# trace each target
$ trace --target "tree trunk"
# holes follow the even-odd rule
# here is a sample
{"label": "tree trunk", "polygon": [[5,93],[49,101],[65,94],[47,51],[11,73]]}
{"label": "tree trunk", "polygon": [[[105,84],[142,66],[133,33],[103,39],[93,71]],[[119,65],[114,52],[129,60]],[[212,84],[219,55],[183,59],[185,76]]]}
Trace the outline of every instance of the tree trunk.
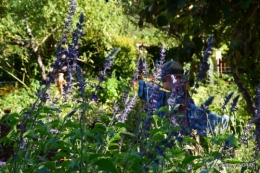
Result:
{"label": "tree trunk", "polygon": [[236,58],[242,58],[240,57],[236,57],[239,52],[238,52],[235,54],[231,55],[231,60],[230,62],[232,70],[232,74],[234,78],[234,80],[239,89],[243,96],[246,102],[248,110],[252,117],[254,117],[256,108],[255,103],[248,90],[244,85],[241,80],[239,76],[239,75],[236,64],[237,64],[236,62]]}

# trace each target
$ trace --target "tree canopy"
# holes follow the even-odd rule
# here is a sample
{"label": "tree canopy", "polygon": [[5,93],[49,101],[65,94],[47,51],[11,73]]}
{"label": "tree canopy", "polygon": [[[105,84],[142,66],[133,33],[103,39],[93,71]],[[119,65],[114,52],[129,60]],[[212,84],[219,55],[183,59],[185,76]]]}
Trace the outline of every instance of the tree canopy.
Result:
{"label": "tree canopy", "polygon": [[[136,33],[139,29],[133,26],[128,25],[122,13],[132,17],[130,21],[142,28],[148,27],[149,28],[155,27],[168,34],[168,37],[175,41],[175,48],[171,53],[182,62],[189,62],[194,61],[195,57],[202,59],[202,52],[205,47],[205,41],[209,34],[214,34],[215,47],[220,49],[223,45],[227,45],[228,49],[224,55],[232,69],[232,74],[236,83],[244,95],[251,113],[255,111],[255,104],[252,96],[260,80],[257,75],[260,71],[260,67],[258,67],[259,57],[259,29],[260,23],[258,19],[259,9],[259,1],[246,0],[234,0],[228,1],[218,0],[214,1],[198,0],[180,0],[176,1],[168,0],[142,0],[122,1],[112,0],[108,1],[98,0],[90,0],[88,1],[78,0],[77,13],[84,12],[86,20],[84,40],[80,48],[82,62],[88,70],[97,70],[101,66],[104,59],[114,47],[123,47],[124,54],[120,52],[116,61],[117,70],[120,74],[125,73],[132,72],[135,66],[134,62],[136,55],[134,42],[132,37],[136,37]],[[7,74],[25,86],[30,83],[30,79],[44,78],[47,72],[48,67],[55,56],[55,50],[57,46],[57,42],[61,37],[62,30],[64,29],[64,21],[68,7],[68,3],[58,0],[54,2],[49,0],[39,1],[26,0],[22,1],[6,0],[1,1],[0,40],[0,59],[1,79],[5,79]],[[124,68],[123,64],[130,64],[129,68]],[[154,37],[151,34],[148,40]],[[141,37],[147,37],[143,35],[138,35]]]}
{"label": "tree canopy", "polygon": [[244,0],[233,0],[229,1],[223,0],[208,1],[204,0],[180,0],[176,1],[168,0],[144,0],[144,7],[139,14],[140,14],[139,26],[142,27],[145,23],[149,23],[163,30],[173,37],[181,41],[179,48],[179,57],[185,61],[192,61],[192,55],[196,54],[199,58],[203,49],[203,42],[208,34],[214,34],[214,39],[215,43],[214,47],[219,48],[223,45],[227,45],[228,50],[225,56],[232,69],[232,74],[236,83],[246,99],[250,111],[253,115],[255,108],[252,96],[260,80],[258,76],[260,69],[258,65],[260,59],[259,54],[259,31],[260,23],[258,18],[260,10],[259,5],[260,1]]}

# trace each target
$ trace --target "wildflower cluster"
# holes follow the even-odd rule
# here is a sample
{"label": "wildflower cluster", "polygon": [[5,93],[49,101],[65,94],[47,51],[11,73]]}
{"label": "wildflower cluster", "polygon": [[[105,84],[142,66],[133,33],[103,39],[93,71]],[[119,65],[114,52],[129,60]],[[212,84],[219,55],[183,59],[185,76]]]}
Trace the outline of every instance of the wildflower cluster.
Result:
{"label": "wildflower cluster", "polygon": [[160,88],[161,72],[162,68],[165,58],[165,50],[163,46],[161,49],[161,55],[159,63],[156,63],[156,67],[155,67],[153,75],[154,76],[152,80],[153,87],[147,89],[150,89],[149,93],[151,93],[151,96],[150,94],[147,102],[143,109],[146,114],[146,115],[144,118],[141,130],[142,136],[142,143],[141,145],[142,149],[142,153],[146,152],[147,149],[146,146],[144,139],[146,139],[150,136],[149,135],[151,128],[152,116],[154,112],[157,108],[157,102],[159,95]]}
{"label": "wildflower cluster", "polygon": [[[50,92],[49,91],[51,84],[55,83],[56,80],[59,73],[62,73],[62,80],[65,75],[66,84],[61,91],[64,91],[63,95],[66,102],[66,95],[72,87],[72,81],[74,80],[74,76],[76,76],[76,83],[82,99],[84,99],[84,93],[86,84],[84,79],[82,75],[82,69],[77,64],[78,60],[78,56],[79,40],[82,39],[83,31],[84,23],[83,25],[84,17],[82,13],[80,16],[78,24],[77,22],[77,27],[72,33],[72,39],[71,43],[68,43],[68,35],[70,32],[70,27],[72,23],[72,16],[74,15],[76,7],[76,3],[74,0],[70,0],[70,8],[63,33],[62,39],[58,46],[56,54],[56,59],[51,65],[49,72],[46,77],[40,84],[45,87],[40,87],[36,94],[40,100],[39,104],[37,99],[31,106],[29,110],[23,111],[24,115],[23,119],[20,123],[20,127],[21,131],[19,139],[16,142],[18,147],[14,154],[14,164],[19,159],[20,150],[25,150],[22,152],[27,153],[30,147],[31,143],[31,138],[24,137],[26,133],[31,130],[37,126],[36,120],[40,115],[34,113],[44,109],[43,102],[51,100]],[[49,129],[49,133],[54,134],[57,136],[60,133],[59,130],[53,129]],[[15,164],[12,171],[16,172],[17,166]],[[56,104],[58,99],[56,98],[51,105]],[[69,115],[73,115],[76,111],[74,109]],[[50,151],[49,147],[46,152],[46,153]],[[40,121],[44,124],[46,121]],[[34,123],[30,123],[28,126],[29,121]],[[49,118],[46,117],[47,122]]]}
{"label": "wildflower cluster", "polygon": [[165,52],[166,52],[163,46],[162,46],[161,50],[161,54],[159,62],[156,62],[156,64],[151,82],[153,86],[151,90],[152,90],[151,93],[152,93],[149,99],[145,108],[146,109],[145,111],[150,117],[156,109],[156,104],[157,102],[160,89],[160,85],[162,72],[162,67],[165,60]]}
{"label": "wildflower cluster", "polygon": [[[51,105],[51,107],[41,107],[36,102],[31,106],[31,110],[25,110],[26,114],[25,120],[21,124],[18,138],[15,142],[15,146],[22,151],[19,157],[26,153],[26,159],[21,159],[25,166],[25,172],[31,172],[37,170],[37,172],[59,171],[74,172],[95,172],[99,171],[112,172],[148,172],[152,167],[154,172],[176,172],[193,171],[193,168],[198,170],[202,163],[194,164],[192,160],[202,157],[190,156],[185,152],[183,146],[191,144],[194,140],[185,135],[191,136],[191,129],[197,129],[197,134],[204,137],[208,131],[215,132],[213,127],[222,120],[219,116],[212,114],[208,108],[213,102],[214,96],[210,97],[198,107],[193,104],[193,101],[185,87],[188,82],[188,72],[186,71],[180,82],[172,75],[172,87],[170,93],[165,92],[168,104],[164,116],[152,116],[157,113],[158,107],[161,81],[164,81],[166,72],[162,70],[165,58],[165,50],[162,46],[160,60],[156,64],[153,76],[151,88],[147,87],[149,93],[146,104],[143,109],[143,114],[136,116],[133,124],[137,124],[134,130],[127,124],[128,116],[136,104],[137,95],[130,92],[133,86],[133,82],[137,82],[141,71],[147,74],[147,65],[144,58],[142,65],[140,56],[137,60],[136,69],[130,87],[126,87],[121,96],[120,106],[117,106],[115,101],[113,107],[114,113],[111,118],[109,111],[99,116],[100,120],[91,127],[86,125],[84,121],[87,114],[96,111],[95,102],[99,102],[95,91],[91,90],[93,102],[90,103],[85,99],[88,98],[86,88],[88,86],[83,76],[84,72],[78,64],[79,42],[83,35],[83,24],[84,18],[81,13],[76,29],[72,33],[72,41],[68,44],[68,35],[70,31],[72,16],[75,12],[76,4],[74,0],[70,0],[70,7],[69,15],[66,22],[62,39],[57,49],[56,55],[56,59],[52,65],[46,80],[41,82],[45,87],[38,94],[41,100],[46,99],[50,99],[49,95],[45,96],[50,85],[55,82],[56,77],[58,73],[64,74],[66,82],[62,96],[67,102],[67,95],[73,94],[72,100],[77,103],[75,107],[71,106],[71,111],[60,121],[56,119],[52,122],[45,122],[45,118],[48,118],[63,111]],[[104,61],[104,69],[99,74],[98,85],[89,85],[95,89],[102,89],[100,84],[108,78],[115,56],[121,48],[115,48]],[[204,53],[203,59],[197,79],[199,81],[204,81],[208,68],[207,59],[210,55],[212,50],[212,35],[208,40],[208,47]],[[258,104],[255,117],[244,130],[246,135],[250,133],[252,124],[256,122],[257,130],[253,137],[259,139],[260,85],[257,91]],[[235,138],[231,138],[225,142],[222,154],[226,156],[231,153],[234,154],[235,149],[230,142]],[[230,109],[232,113],[237,110],[237,104],[239,95],[232,100]],[[224,103],[222,109],[225,110],[234,93],[232,92],[225,97]],[[37,150],[34,158],[27,157],[30,150],[30,146],[35,146]],[[46,151],[51,151],[56,156],[48,160]],[[15,167],[18,150],[12,155]],[[75,113],[79,113],[80,119],[70,118]],[[219,154],[219,150],[212,148],[214,156]],[[243,135],[242,140],[248,141],[248,136]],[[217,143],[221,140],[216,136],[213,140]],[[11,171],[18,172],[20,165]],[[207,156],[207,151],[205,151],[206,160],[213,155]],[[18,130],[14,128],[10,136]],[[47,111],[42,113],[40,109],[47,109]],[[50,128],[58,126],[55,130]],[[43,150],[43,155],[38,153]],[[212,140],[209,136],[206,140]],[[76,88],[77,92],[71,92],[75,90]]]}
{"label": "wildflower cluster", "polygon": [[63,93],[62,93],[65,99],[69,91],[72,87],[72,83],[74,79],[74,77],[73,76],[78,74],[78,81],[79,90],[82,92],[84,89],[86,84],[84,83],[83,79],[79,79],[79,78],[83,76],[79,73],[83,73],[82,72],[81,68],[77,65],[79,52],[78,50],[80,45],[78,40],[82,39],[83,34],[84,20],[84,16],[81,12],[79,19],[79,21],[76,25],[76,29],[72,31],[72,39],[70,43],[68,43],[68,34],[70,33],[72,21],[72,16],[74,15],[76,7],[76,3],[74,0],[70,0],[70,10],[69,10],[67,19],[65,25],[62,38],[57,48],[55,61],[51,64],[49,71],[45,80],[41,82],[43,86],[45,86],[44,90],[41,92],[46,92],[42,94],[43,93],[37,94],[39,95],[47,97],[48,95],[48,98],[41,98],[41,100],[49,100],[50,96],[47,91],[51,84],[55,82],[59,73],[63,74],[66,81],[66,85],[64,87]]}
{"label": "wildflower cluster", "polygon": [[[153,86],[154,87],[150,88],[151,95],[149,97],[148,101],[145,106],[144,111],[147,113],[148,117],[152,115],[153,115],[154,111],[157,109],[156,105],[158,98],[160,89],[161,75],[162,67],[165,60],[165,50],[163,46],[162,45],[161,52],[161,56],[159,62],[160,63],[156,62],[156,64],[151,82]],[[148,119],[150,119],[149,117]]]}

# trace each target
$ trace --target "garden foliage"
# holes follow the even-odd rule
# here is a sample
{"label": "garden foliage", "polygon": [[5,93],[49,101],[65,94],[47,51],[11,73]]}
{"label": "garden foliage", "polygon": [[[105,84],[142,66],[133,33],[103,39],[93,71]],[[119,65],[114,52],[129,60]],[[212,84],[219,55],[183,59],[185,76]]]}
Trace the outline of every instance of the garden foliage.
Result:
{"label": "garden foliage", "polygon": [[[225,97],[220,107],[220,113],[228,113],[231,118],[230,127],[223,133],[209,133],[201,142],[202,150],[198,156],[193,155],[195,149],[193,136],[181,133],[182,128],[173,124],[169,118],[161,118],[156,115],[159,111],[174,111],[178,105],[172,104],[170,110],[166,106],[156,111],[155,106],[161,78],[161,69],[166,53],[162,46],[160,60],[156,65],[151,83],[156,87],[150,100],[144,104],[136,98],[135,85],[141,68],[146,75],[147,65],[141,63],[141,58],[144,63],[145,57],[138,57],[136,61],[136,70],[129,84],[125,81],[116,79],[112,67],[122,48],[116,48],[108,55],[104,63],[104,67],[100,72],[97,81],[83,77],[83,71],[79,63],[79,51],[80,43],[84,42],[84,25],[88,25],[88,18],[81,13],[75,28],[70,29],[73,25],[73,16],[77,8],[75,0],[70,0],[70,8],[63,34],[56,51],[56,55],[49,72],[39,85],[34,102],[28,107],[19,112],[12,113],[8,112],[2,117],[0,142],[1,146],[1,157],[6,165],[0,167],[0,172],[78,172],[155,172],[186,172],[195,171],[206,172],[237,171],[241,172],[258,170],[259,159],[258,154],[259,145],[252,140],[259,132],[259,128],[254,131],[253,123],[259,120],[259,112],[258,108],[254,119],[244,126],[239,134],[236,130],[237,119],[236,114],[239,96],[231,92]],[[199,92],[198,88],[202,86],[208,68],[207,59],[210,55],[212,47],[212,35],[208,40],[208,48],[204,52],[203,56],[193,93]],[[60,95],[55,87],[55,79],[58,73],[64,73],[66,83]],[[200,110],[204,113],[208,112],[213,100],[212,94],[209,99],[202,100]],[[110,100],[104,105],[105,98],[101,96],[106,93]],[[234,168],[223,165],[229,163],[237,166]],[[247,157],[236,152],[248,152]],[[178,95],[174,95],[172,99],[173,103]],[[258,89],[256,94],[258,99],[260,94]],[[188,80],[183,80],[183,86]],[[213,109],[218,110],[218,105]]]}

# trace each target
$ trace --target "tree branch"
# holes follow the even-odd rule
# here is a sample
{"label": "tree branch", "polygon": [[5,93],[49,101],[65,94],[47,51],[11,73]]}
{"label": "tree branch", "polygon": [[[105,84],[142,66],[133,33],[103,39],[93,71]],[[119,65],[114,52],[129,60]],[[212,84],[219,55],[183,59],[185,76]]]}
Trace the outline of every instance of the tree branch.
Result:
{"label": "tree branch", "polygon": [[23,85],[24,87],[28,89],[28,86],[18,78],[13,74],[11,73],[7,70],[1,66],[0,67],[2,70],[3,70],[15,79]]}
{"label": "tree branch", "polygon": [[51,32],[49,33],[51,34],[46,35],[42,40],[40,44],[37,45],[37,48],[43,44],[51,35],[52,34],[54,34],[52,33],[60,28],[58,25],[57,27],[53,28]]}
{"label": "tree branch", "polygon": [[239,75],[236,64],[236,58],[238,57],[234,57],[237,55],[231,55],[231,60],[230,62],[232,70],[232,74],[234,78],[234,80],[242,94],[246,102],[247,106],[249,112],[251,113],[252,117],[254,117],[256,108],[255,103],[253,100],[253,99],[250,95],[250,93],[249,93],[247,88],[245,87],[240,78]]}

